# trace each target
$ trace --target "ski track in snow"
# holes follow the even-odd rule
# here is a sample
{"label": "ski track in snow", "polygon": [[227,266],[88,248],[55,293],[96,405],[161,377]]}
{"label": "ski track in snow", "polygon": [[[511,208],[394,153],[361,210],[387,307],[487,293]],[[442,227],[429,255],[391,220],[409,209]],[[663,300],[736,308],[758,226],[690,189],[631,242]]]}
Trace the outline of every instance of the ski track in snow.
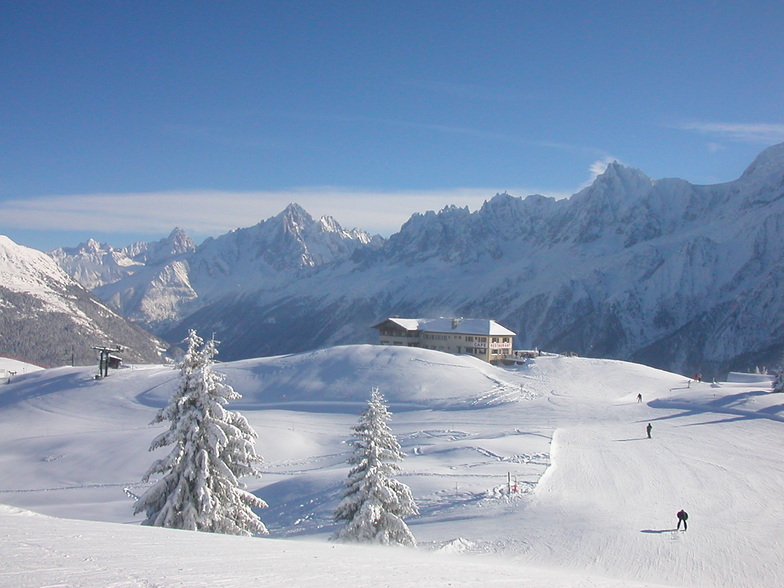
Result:
{"label": "ski track in snow", "polygon": [[41,488],[17,489],[0,489],[0,494],[26,493],[45,492],[51,492],[67,490],[75,490],[93,488],[125,488],[139,485],[138,481],[135,480],[131,482],[121,483],[106,483],[84,484],[69,485]]}

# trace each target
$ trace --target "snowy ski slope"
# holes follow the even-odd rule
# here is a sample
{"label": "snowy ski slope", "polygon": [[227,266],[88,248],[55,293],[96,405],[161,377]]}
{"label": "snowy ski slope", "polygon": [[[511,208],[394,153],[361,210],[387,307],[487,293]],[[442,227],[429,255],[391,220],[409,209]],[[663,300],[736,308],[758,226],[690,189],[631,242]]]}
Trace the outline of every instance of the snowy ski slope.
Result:
{"label": "snowy ski slope", "polygon": [[[156,455],[146,450],[161,426],[147,426],[173,388],[178,373],[170,367],[140,366],[112,372],[108,379],[94,381],[92,368],[61,368],[21,374],[0,389],[0,495],[2,586],[278,586],[627,586],[784,586],[784,566],[780,556],[784,534],[782,433],[784,397],[770,393],[766,378],[739,378],[717,384],[690,382],[684,377],[625,362],[545,356],[515,368],[495,368],[477,360],[418,349],[350,345],[303,354],[221,364],[217,367],[244,398],[231,407],[242,411],[260,435],[256,446],[265,459],[261,480],[248,480],[249,488],[271,505],[261,513],[271,538],[241,538],[140,527],[132,514],[133,495],[144,491],[139,479]],[[347,440],[372,386],[380,386],[394,413],[391,425],[407,455],[401,480],[410,486],[422,512],[407,522],[420,544],[417,550],[338,546],[326,541],[334,528],[331,518],[347,472]],[[674,532],[678,509],[690,512],[688,532]],[[645,426],[653,424],[652,439],[646,439]]]}

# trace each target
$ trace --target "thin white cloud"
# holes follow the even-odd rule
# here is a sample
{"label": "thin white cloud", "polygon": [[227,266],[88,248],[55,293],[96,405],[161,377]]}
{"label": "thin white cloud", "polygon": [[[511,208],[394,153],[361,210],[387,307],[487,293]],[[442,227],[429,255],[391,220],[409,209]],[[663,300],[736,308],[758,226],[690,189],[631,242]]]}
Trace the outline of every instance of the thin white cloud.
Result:
{"label": "thin white cloud", "polygon": [[697,132],[701,134],[745,142],[764,144],[772,144],[784,141],[784,124],[774,123],[738,123],[691,121],[676,126],[679,128]]}
{"label": "thin white cloud", "polygon": [[[216,236],[237,228],[250,226],[279,213],[290,203],[296,202],[315,217],[330,215],[346,228],[356,227],[387,236],[399,230],[401,226],[413,213],[439,210],[448,205],[465,206],[475,210],[502,189],[484,188],[462,188],[424,191],[411,190],[394,191],[348,189],[323,187],[272,191],[232,192],[228,191],[190,191],[46,196],[0,203],[0,215],[5,226],[20,229],[79,231],[102,233],[136,233],[154,236],[163,236],[178,225],[196,237]],[[523,196],[537,191],[510,190],[512,194]]]}

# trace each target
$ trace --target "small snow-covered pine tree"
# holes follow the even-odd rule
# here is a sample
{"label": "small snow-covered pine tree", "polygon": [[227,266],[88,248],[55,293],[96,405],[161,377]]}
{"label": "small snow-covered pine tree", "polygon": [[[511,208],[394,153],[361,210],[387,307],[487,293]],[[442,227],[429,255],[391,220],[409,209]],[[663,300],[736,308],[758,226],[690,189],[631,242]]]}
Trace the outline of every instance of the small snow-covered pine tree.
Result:
{"label": "small snow-covered pine tree", "polygon": [[784,365],[775,372],[773,381],[772,382],[772,392],[777,393],[784,392]]}
{"label": "small snow-covered pine tree", "polygon": [[188,349],[181,363],[179,384],[168,405],[159,411],[153,423],[170,421],[169,429],[153,440],[150,451],[166,446],[174,446],[167,456],[154,462],[143,477],[145,483],[154,474],[162,474],[161,478],[140,497],[133,512],[146,514],[145,525],[240,535],[267,534],[267,528],[251,509],[267,507],[265,502],[246,490],[240,480],[242,476],[259,476],[256,464],[262,459],[256,454],[253,442],[256,434],[246,419],[238,412],[226,410],[224,404],[241,396],[223,382],[225,376],[212,370],[217,348],[214,339],[206,343],[191,329],[187,340]]}
{"label": "small snow-covered pine tree", "polygon": [[402,517],[418,514],[418,510],[409,487],[391,477],[401,469],[398,464],[404,457],[400,445],[388,426],[391,415],[379,390],[374,387],[366,409],[353,429],[355,433],[352,442],[354,452],[348,463],[355,466],[349,472],[342,498],[334,513],[334,521],[346,523],[333,535],[332,540],[351,542],[406,545],[413,546],[417,543]]}

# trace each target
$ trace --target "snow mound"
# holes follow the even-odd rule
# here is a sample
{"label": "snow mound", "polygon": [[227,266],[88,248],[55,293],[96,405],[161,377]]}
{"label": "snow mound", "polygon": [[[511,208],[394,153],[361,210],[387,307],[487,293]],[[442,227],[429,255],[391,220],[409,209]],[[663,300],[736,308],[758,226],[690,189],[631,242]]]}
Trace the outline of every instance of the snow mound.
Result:
{"label": "snow mound", "polygon": [[[378,387],[393,409],[398,411],[416,408],[478,408],[531,399],[536,395],[526,388],[523,374],[496,367],[469,356],[456,356],[426,349],[369,345],[352,345],[329,348],[305,353],[224,363],[216,366],[216,370],[227,375],[226,382],[242,395],[242,400],[232,405],[241,408],[279,406],[333,412],[357,412],[356,408],[365,404],[372,388]],[[163,386],[142,394],[143,402],[161,407],[168,399],[169,389]]]}
{"label": "snow mound", "polygon": [[520,368],[520,374],[526,377],[525,387],[540,395],[549,394],[561,397],[624,401],[633,400],[639,392],[646,401],[668,394],[669,389],[682,384],[686,386],[687,378],[643,365],[614,360],[559,356],[542,356],[529,361]]}
{"label": "snow mound", "polygon": [[475,543],[464,538],[460,537],[447,542],[438,548],[437,551],[443,553],[463,553],[470,552],[476,548]]}

